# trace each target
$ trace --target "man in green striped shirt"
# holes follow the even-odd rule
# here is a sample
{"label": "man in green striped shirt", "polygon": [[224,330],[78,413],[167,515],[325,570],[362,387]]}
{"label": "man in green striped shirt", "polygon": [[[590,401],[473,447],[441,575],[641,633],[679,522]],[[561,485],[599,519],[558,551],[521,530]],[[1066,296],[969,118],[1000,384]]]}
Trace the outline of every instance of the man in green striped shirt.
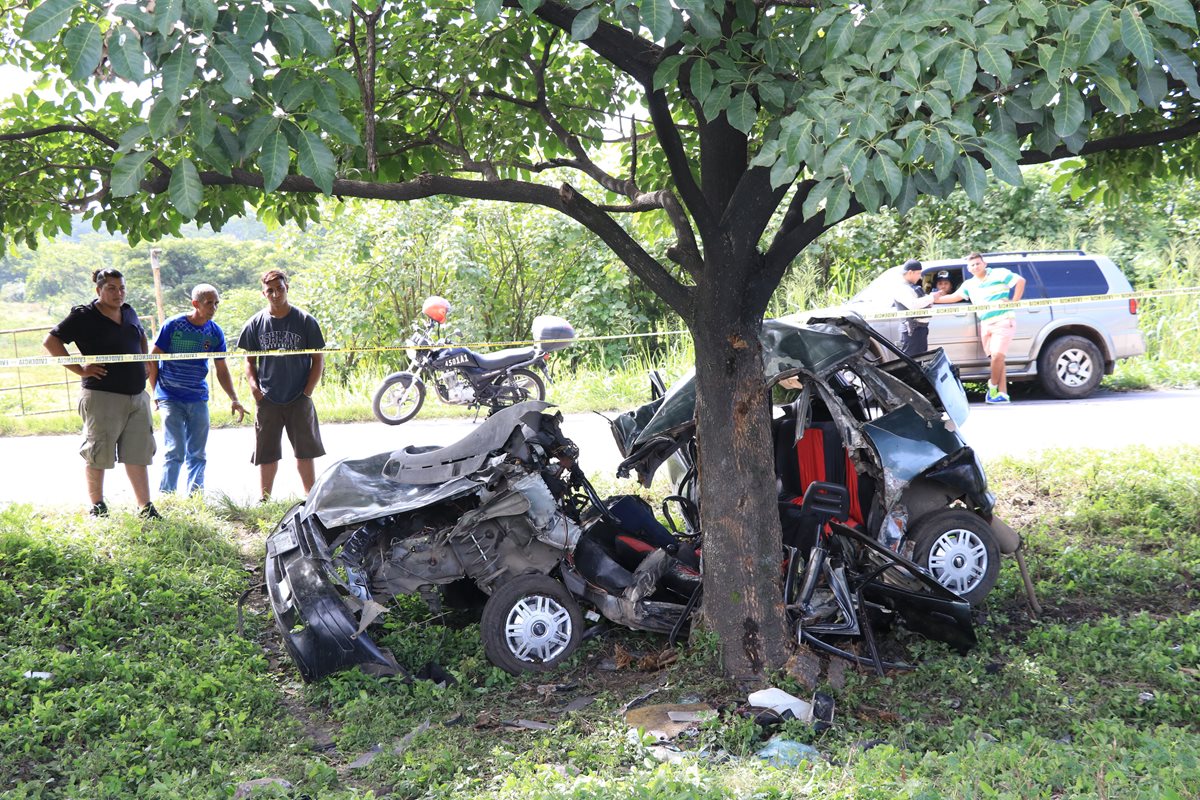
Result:
{"label": "man in green striped shirt", "polygon": [[[958,302],[965,299],[973,303],[986,304],[1020,300],[1024,294],[1026,279],[1004,268],[989,268],[980,253],[974,252],[967,257],[967,266],[973,277],[964,281],[956,292],[937,297],[934,302],[939,303]],[[1002,310],[994,309],[978,314],[982,346],[990,359],[990,375],[986,403],[1010,403],[1006,378],[1006,353],[1012,341],[1016,325],[1015,312],[1010,309]]]}

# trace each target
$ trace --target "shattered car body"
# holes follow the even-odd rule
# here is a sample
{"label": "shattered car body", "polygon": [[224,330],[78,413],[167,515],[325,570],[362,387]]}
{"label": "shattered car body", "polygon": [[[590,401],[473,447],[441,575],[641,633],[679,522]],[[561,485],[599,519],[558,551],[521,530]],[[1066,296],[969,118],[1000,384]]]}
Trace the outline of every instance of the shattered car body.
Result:
{"label": "shattered car body", "polygon": [[[372,637],[368,628],[396,595],[419,595],[435,613],[464,584],[485,598],[479,630],[488,659],[510,673],[550,670],[570,656],[583,637],[583,605],[628,628],[678,635],[702,599],[702,547],[695,476],[694,384],[684,380],[658,400],[614,419],[611,425],[627,458],[621,470],[636,470],[646,483],[666,460],[679,472],[675,501],[686,520],[683,533],[668,530],[635,495],[600,499],[578,466],[578,448],[561,433],[561,419],[546,402],[530,401],[499,411],[459,441],[444,447],[413,447],[335,464],[320,477],[305,502],[290,509],[267,541],[267,587],[279,633],[306,681],[355,665],[380,674],[407,673]],[[910,561],[894,541],[880,535],[900,504],[920,523],[950,509],[958,526],[942,537],[954,545],[963,528],[977,536],[991,535],[992,499],[977,461],[955,431],[966,409],[961,387],[939,354],[879,369],[865,352],[869,329],[851,320],[804,326],[766,323],[768,370],[776,379],[801,378],[804,388],[775,425],[781,453],[792,453],[796,443],[828,432],[846,475],[833,469],[806,488],[795,484],[789,509],[800,515],[784,528],[781,556],[785,598],[800,640],[862,662],[830,641],[846,636],[870,639],[873,624],[893,620],[964,650],[975,642],[968,602]],[[859,530],[839,524],[849,516],[822,499],[844,496],[850,508],[850,472],[859,477],[855,498],[868,511]],[[796,458],[783,457],[780,483],[796,483],[787,466]],[[872,664],[885,667],[872,645]]]}
{"label": "shattered car body", "polygon": [[[1024,572],[1020,536],[994,514],[995,497],[988,489],[982,465],[958,432],[968,413],[965,391],[940,349],[911,359],[855,316],[797,322],[765,321],[762,334],[766,375],[772,385],[799,387],[795,398],[776,406],[772,432],[782,499],[801,497],[807,484],[826,476],[802,474],[805,459],[855,484],[859,529],[888,548],[911,558],[944,586],[973,603],[981,601],[996,583],[999,554],[1016,554]],[[612,421],[614,436],[625,459],[617,474],[635,472],[646,486],[665,461],[678,494],[700,503],[696,478],[695,381],[687,375],[651,402]],[[881,365],[876,349],[891,349],[896,359]]]}

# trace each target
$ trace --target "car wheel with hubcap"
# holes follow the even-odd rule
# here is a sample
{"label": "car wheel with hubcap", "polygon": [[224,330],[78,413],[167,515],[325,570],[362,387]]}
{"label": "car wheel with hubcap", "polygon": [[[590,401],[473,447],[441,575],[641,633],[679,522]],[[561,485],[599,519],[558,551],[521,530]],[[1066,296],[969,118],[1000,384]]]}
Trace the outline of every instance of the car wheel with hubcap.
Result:
{"label": "car wheel with hubcap", "polygon": [[583,620],[579,605],[563,584],[545,575],[530,574],[517,577],[499,587],[491,596],[484,608],[480,624],[485,653],[492,662],[508,673],[518,675],[524,672],[545,672],[553,669],[570,656],[578,646],[582,636]]}
{"label": "car wheel with hubcap", "polygon": [[964,598],[973,605],[983,600],[995,585],[999,569],[999,550],[989,525],[976,514],[961,508],[940,511],[921,519],[910,533],[914,546],[913,560],[928,571],[939,583]]}

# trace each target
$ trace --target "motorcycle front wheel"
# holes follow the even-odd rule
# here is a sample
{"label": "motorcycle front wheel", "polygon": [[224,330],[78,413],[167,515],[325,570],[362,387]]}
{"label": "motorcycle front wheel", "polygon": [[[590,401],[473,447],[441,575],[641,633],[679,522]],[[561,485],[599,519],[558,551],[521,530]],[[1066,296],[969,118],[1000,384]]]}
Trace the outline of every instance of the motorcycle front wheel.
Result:
{"label": "motorcycle front wheel", "polygon": [[493,401],[493,408],[503,408],[530,400],[545,401],[546,393],[544,384],[541,378],[530,370],[519,368],[494,380],[493,385],[497,387]]}
{"label": "motorcycle front wheel", "polygon": [[403,373],[387,378],[375,393],[373,400],[373,412],[380,421],[389,425],[397,425],[408,421],[417,415],[424,402],[426,390],[423,382],[410,373]]}

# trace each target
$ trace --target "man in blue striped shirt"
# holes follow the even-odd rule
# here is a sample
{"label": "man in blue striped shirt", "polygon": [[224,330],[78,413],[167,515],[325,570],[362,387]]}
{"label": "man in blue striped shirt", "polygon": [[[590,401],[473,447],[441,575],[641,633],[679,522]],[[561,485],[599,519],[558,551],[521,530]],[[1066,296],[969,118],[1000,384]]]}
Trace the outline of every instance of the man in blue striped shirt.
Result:
{"label": "man in blue striped shirt", "polygon": [[[164,443],[166,451],[160,488],[160,492],[176,492],[181,468],[186,462],[189,494],[203,490],[206,461],[205,451],[210,425],[208,405],[209,394],[207,384],[208,358],[148,362],[148,375],[156,407],[163,412]],[[150,353],[223,353],[226,349],[226,342],[222,329],[212,321],[220,302],[218,292],[211,284],[199,284],[191,291],[192,312],[167,319],[158,333]],[[217,357],[214,362],[217,380],[231,401],[231,412],[244,419],[246,411],[238,400],[225,360]]]}
{"label": "man in blue striped shirt", "polygon": [[[999,303],[1022,298],[1026,282],[1025,278],[1003,268],[989,268],[980,253],[974,252],[967,257],[967,266],[973,277],[964,281],[956,292],[938,297],[935,303],[953,303],[965,299],[978,304]],[[1006,354],[1014,336],[1016,324],[1015,312],[1011,309],[993,309],[978,314],[980,334],[983,349],[990,359],[990,376],[986,402],[992,404],[1010,402],[1006,379]]]}

